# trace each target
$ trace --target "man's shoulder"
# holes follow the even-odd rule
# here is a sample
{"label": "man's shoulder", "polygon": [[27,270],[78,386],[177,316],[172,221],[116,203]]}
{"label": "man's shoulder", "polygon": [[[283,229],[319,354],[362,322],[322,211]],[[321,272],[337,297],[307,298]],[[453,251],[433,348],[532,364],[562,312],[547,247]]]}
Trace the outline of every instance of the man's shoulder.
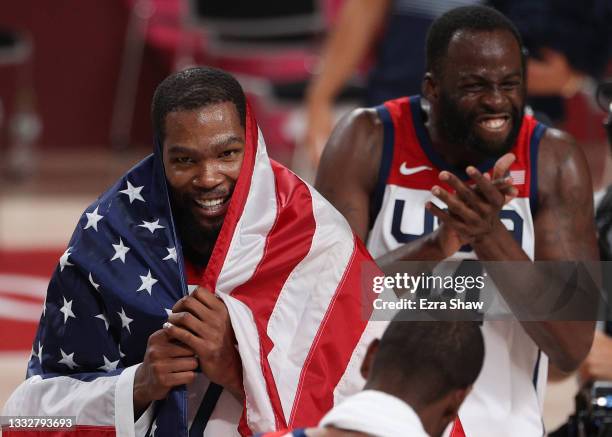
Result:
{"label": "man's shoulder", "polygon": [[148,186],[152,179],[152,175],[154,171],[154,155],[150,154],[145,157],[132,166],[129,170],[115,180],[112,186],[105,190],[92,205],[98,204],[117,196],[117,193],[124,194],[132,204],[134,200],[141,200],[143,191],[150,191],[151,187]]}
{"label": "man's shoulder", "polygon": [[420,104],[420,96],[410,96],[389,100],[376,107],[362,107],[354,109],[341,120],[330,139],[330,144],[340,144],[342,138],[352,137],[350,142],[367,147],[371,147],[380,148],[382,145],[385,123],[393,123],[393,119],[406,119],[408,113],[412,110],[411,107],[413,102]]}
{"label": "man's shoulder", "polygon": [[[78,221],[82,220],[86,213],[102,214],[100,218],[104,218],[98,226],[104,226],[127,214],[137,215],[142,212],[142,208],[133,208],[129,207],[117,209],[116,205],[121,203],[120,199],[126,204],[130,206],[139,206],[144,205],[145,210],[151,206],[146,200],[158,202],[151,194],[156,192],[156,188],[151,186],[153,180],[152,175],[154,171],[154,160],[153,155],[148,155],[121,176],[108,188],[86,207]],[[77,225],[73,238],[77,235],[82,226]]]}
{"label": "man's shoulder", "polygon": [[375,108],[366,108],[362,107],[353,110],[340,121],[334,130],[326,146],[322,159],[322,164],[329,160],[335,163],[341,163],[345,166],[359,168],[361,172],[370,169],[377,173],[377,165],[372,165],[373,161],[379,162],[380,158],[383,140],[383,124]]}
{"label": "man's shoulder", "polygon": [[582,191],[586,187],[590,190],[590,175],[585,155],[572,136],[566,132],[553,128],[547,128],[541,139],[538,154],[538,191],[540,198],[552,194],[552,198],[558,198],[561,191]]}
{"label": "man's shoulder", "polygon": [[568,133],[559,129],[548,127],[542,136],[540,144],[540,153],[545,153],[549,154],[549,158],[554,159],[565,156],[569,152],[578,148],[573,137]]}
{"label": "man's shoulder", "polygon": [[544,176],[548,175],[554,177],[564,170],[564,166],[574,163],[577,159],[584,160],[584,154],[571,135],[561,130],[548,127],[542,136],[539,147],[538,158],[538,170],[539,176]]}
{"label": "man's shoulder", "polygon": [[355,130],[361,131],[361,133],[370,134],[374,130],[382,128],[382,121],[379,116],[377,109],[374,107],[360,107],[351,111],[346,117],[345,121],[346,125]]}

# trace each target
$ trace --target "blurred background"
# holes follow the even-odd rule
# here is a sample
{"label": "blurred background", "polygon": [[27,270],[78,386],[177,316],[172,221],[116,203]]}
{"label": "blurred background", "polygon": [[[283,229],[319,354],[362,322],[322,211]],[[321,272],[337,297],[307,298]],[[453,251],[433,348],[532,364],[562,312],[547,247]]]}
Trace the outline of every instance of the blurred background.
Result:
{"label": "blurred background", "polygon": [[[448,8],[477,1],[345,0],[231,0],[64,0],[57,2],[22,0],[1,5],[0,27],[0,407],[23,378],[48,280],[83,210],[118,177],[152,150],[149,105],[155,86],[171,72],[193,65],[214,65],[235,74],[247,93],[273,158],[289,166],[306,179],[311,181],[322,147],[337,119],[355,106],[380,104],[384,99],[418,93],[423,72],[425,31],[433,19]],[[550,123],[571,132],[585,151],[591,168],[595,192],[602,190],[612,182],[612,165],[602,123],[608,109],[596,103],[595,88],[610,72],[610,0],[584,2],[533,0],[490,2],[516,22],[529,48],[529,82],[532,108]],[[552,406],[550,410],[563,416],[562,407]]]}

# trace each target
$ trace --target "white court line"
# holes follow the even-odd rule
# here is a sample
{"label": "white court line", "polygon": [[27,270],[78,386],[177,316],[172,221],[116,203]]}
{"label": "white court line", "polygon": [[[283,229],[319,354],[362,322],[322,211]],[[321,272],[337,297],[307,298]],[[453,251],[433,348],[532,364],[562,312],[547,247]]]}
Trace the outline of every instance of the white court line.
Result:
{"label": "white court line", "polygon": [[14,274],[0,274],[0,292],[7,292],[44,299],[46,295],[46,290],[49,282],[48,278],[37,276]]}
{"label": "white court line", "polygon": [[[0,318],[24,321],[38,322],[42,311],[42,302],[45,299],[48,279],[36,276],[12,274],[0,274]],[[41,302],[28,302],[12,296],[3,296],[2,292],[6,292],[40,299]]]}
{"label": "white court line", "polygon": [[2,297],[0,297],[0,318],[35,322],[39,321],[42,311],[42,303],[28,303],[14,299]]}

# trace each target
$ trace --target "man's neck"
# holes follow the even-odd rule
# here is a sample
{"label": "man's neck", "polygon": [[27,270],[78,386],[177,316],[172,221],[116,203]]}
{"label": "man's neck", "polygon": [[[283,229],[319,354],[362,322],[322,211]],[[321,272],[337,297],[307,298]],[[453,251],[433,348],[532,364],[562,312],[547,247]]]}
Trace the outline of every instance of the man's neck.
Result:
{"label": "man's neck", "polygon": [[184,255],[194,267],[198,270],[204,270],[208,263],[212,254],[212,250],[214,246],[212,243],[210,248],[203,248],[206,250],[195,250],[191,248],[187,247],[184,248]]}

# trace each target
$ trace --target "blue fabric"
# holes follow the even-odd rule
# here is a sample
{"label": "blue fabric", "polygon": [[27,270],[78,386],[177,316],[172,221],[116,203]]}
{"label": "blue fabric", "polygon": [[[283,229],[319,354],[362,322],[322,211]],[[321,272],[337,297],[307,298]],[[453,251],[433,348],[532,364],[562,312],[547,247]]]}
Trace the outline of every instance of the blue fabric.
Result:
{"label": "blue fabric", "polygon": [[392,119],[388,110],[383,104],[376,108],[378,116],[383,124],[383,149],[381,157],[381,162],[378,177],[370,210],[370,229],[372,228],[380,210],[382,205],[386,185],[393,159],[394,139],[394,128]]}
{"label": "blue fabric", "polygon": [[[89,220],[85,213],[81,218],[71,238],[62,263],[56,268],[48,288],[45,307],[34,342],[33,355],[28,364],[27,376],[39,375],[46,379],[61,375],[89,381],[101,377],[118,374],[125,368],[143,361],[148,337],[167,320],[166,309],[171,309],[177,300],[187,293],[181,249],[174,227],[159,145],[155,154],[145,158],[85,210],[86,214],[96,212],[103,217],[86,229]],[[158,404],[156,419],[159,435],[187,436],[186,401],[185,389],[178,388]],[[129,248],[123,262],[113,246],[120,242]],[[72,368],[61,362],[62,352],[71,356],[78,367]],[[137,197],[120,192],[126,190],[128,182],[134,187],[142,187]],[[144,286],[143,278],[149,276],[157,281],[150,286],[150,293]],[[157,222],[157,227],[146,228],[142,224]],[[170,257],[169,248],[176,251],[176,258]],[[101,314],[106,317],[108,324],[101,318]]]}
{"label": "blue fabric", "polygon": [[541,139],[546,131],[547,126],[541,123],[538,123],[535,128],[530,140],[530,173],[531,177],[530,186],[530,207],[532,216],[535,218],[538,206],[538,168],[539,146]]}

